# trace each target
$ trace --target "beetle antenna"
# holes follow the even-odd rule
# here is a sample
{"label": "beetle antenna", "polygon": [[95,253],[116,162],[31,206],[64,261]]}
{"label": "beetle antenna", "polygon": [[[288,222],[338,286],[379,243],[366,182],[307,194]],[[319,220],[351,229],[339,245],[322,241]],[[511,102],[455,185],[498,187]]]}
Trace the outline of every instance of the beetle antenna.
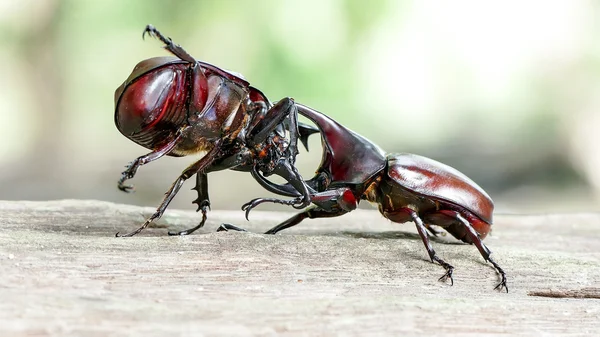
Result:
{"label": "beetle antenna", "polygon": [[165,44],[164,48],[176,56],[185,61],[192,63],[198,62],[186,51],[181,46],[174,43],[171,38],[165,36],[161,33],[152,25],[148,24],[145,28],[143,32],[142,37],[144,39],[146,34],[153,37],[157,38]]}

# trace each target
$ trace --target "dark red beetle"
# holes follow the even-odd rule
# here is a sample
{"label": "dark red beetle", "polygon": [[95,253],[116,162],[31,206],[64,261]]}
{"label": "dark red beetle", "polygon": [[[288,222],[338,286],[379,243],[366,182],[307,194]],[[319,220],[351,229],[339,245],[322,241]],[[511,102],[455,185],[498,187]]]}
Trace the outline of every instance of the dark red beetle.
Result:
{"label": "dark red beetle", "polygon": [[[412,154],[387,154],[375,144],[341,125],[325,115],[305,106],[298,105],[298,112],[316,124],[322,135],[323,157],[315,176],[307,182],[311,190],[310,199],[314,206],[290,218],[265,233],[272,234],[296,225],[306,218],[316,218],[340,216],[356,209],[360,200],[364,199],[377,204],[382,215],[391,221],[402,223],[410,221],[414,222],[431,259],[445,268],[447,272],[439,280],[449,279],[453,284],[452,274],[454,267],[437,256],[429,240],[426,230],[437,233],[430,225],[440,226],[458,239],[475,245],[485,260],[490,262],[500,274],[502,280],[495,289],[507,289],[505,272],[490,256],[491,252],[481,241],[491,230],[493,207],[492,199],[477,184],[455,169],[431,159]],[[299,196],[290,184],[278,185],[258,175],[258,181],[268,190],[282,195]],[[259,204],[271,200],[258,198],[242,206],[247,216],[250,210]],[[225,223],[219,230],[242,229]]]}
{"label": "dark red beetle", "polygon": [[[182,156],[203,151],[207,152],[204,157],[184,170],[170,188],[158,209],[139,229],[123,236],[135,235],[161,216],[186,179],[197,174],[196,188],[199,197],[195,202],[203,214],[202,222],[197,227],[170,235],[190,234],[205,223],[209,203],[206,173],[213,171],[231,169],[250,172],[254,175],[280,175],[297,190],[299,197],[282,203],[301,208],[310,205],[308,188],[294,165],[299,137],[306,147],[307,137],[318,130],[297,121],[297,106],[291,98],[283,99],[273,106],[261,91],[251,86],[240,76],[203,62],[197,61],[182,48],[165,37],[149,24],[143,32],[160,39],[175,57],[157,57],[140,62],[129,77],[115,92],[115,123],[121,133],[140,145],[152,150],[149,154],[138,158],[128,165],[118,183],[119,190],[130,191],[133,187],[124,184],[127,179],[133,178],[138,168],[165,155]],[[285,137],[289,131],[289,140]]]}
{"label": "dark red beetle", "polygon": [[[264,202],[273,202],[304,208],[311,203],[315,205],[269,230],[266,234],[273,234],[297,224],[306,218],[333,217],[355,210],[361,198],[376,203],[382,215],[395,222],[414,221],[431,259],[444,267],[447,273],[440,280],[452,279],[453,267],[437,256],[428,239],[427,230],[436,233],[431,224],[443,227],[459,240],[476,245],[483,257],[493,265],[502,277],[496,288],[507,289],[505,272],[490,256],[490,251],[481,241],[491,230],[493,204],[488,195],[470,179],[454,169],[430,159],[410,154],[388,155],[376,145],[315,110],[296,104],[289,97],[272,105],[262,93],[239,76],[193,58],[179,46],[163,36],[153,26],[147,26],[144,32],[158,37],[177,58],[155,58],[141,62],[115,94],[115,122],[120,131],[135,142],[152,150],[149,154],[138,158],[127,167],[119,181],[119,188],[127,192],[132,188],[123,183],[134,176],[139,166],[167,155],[180,156],[201,151],[208,151],[204,157],[186,169],[173,184],[157,211],[137,230],[125,236],[135,235],[160,217],[185,180],[196,174],[197,203],[203,214],[202,222],[194,228],[173,234],[189,234],[204,224],[209,203],[207,187],[207,172],[229,169],[251,172],[254,177],[266,190],[295,199],[257,198],[242,206],[247,218],[251,209]],[[296,143],[299,138],[305,145],[309,134],[321,132],[323,145],[323,158],[315,176],[304,182],[294,165],[297,152]],[[317,130],[297,122],[297,113],[305,116],[317,125]],[[283,185],[275,184],[265,178],[272,174],[281,175],[288,183]],[[235,226],[224,224],[221,229],[241,229]]]}

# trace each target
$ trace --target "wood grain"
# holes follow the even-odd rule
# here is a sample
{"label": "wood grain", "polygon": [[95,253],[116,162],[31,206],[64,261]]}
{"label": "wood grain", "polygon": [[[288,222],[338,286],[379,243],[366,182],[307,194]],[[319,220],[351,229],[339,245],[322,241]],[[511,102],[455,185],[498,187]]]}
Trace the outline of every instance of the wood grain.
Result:
{"label": "wood grain", "polygon": [[94,201],[65,200],[48,202],[0,202],[0,336],[188,336],[357,335],[553,335],[557,334],[600,335],[600,214],[496,215],[493,234],[485,240],[498,263],[508,272],[510,290],[508,294],[491,290],[499,280],[493,268],[480,257],[475,247],[459,243],[449,237],[435,238],[434,247],[440,256],[455,266],[455,281],[452,287],[437,281],[444,269],[427,261],[425,250],[412,224],[392,225],[375,211],[357,211],[339,218],[311,220],[275,236],[233,232],[214,232],[221,222],[231,222],[255,232],[264,231],[292,214],[253,211],[250,222],[244,221],[242,212],[211,211],[206,226],[197,234],[186,237],[167,237],[167,229],[182,229],[194,226],[201,217],[192,211],[169,210],[156,226],[133,238],[115,238],[113,233],[135,229],[154,209]]}

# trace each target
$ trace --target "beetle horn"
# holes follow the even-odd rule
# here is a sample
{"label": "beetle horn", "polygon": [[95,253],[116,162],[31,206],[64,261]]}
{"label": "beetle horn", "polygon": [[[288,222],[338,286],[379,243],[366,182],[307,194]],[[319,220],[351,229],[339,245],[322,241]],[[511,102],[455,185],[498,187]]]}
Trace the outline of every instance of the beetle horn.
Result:
{"label": "beetle horn", "polygon": [[315,133],[320,133],[319,129],[311,125],[300,122],[298,122],[298,124],[299,138],[302,143],[307,151],[309,151],[308,144],[308,140],[309,136]]}

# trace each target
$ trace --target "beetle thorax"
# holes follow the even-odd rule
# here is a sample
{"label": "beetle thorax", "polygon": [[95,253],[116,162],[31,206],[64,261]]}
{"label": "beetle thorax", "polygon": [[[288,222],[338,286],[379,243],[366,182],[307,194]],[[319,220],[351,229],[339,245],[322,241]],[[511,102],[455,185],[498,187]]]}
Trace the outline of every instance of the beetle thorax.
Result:
{"label": "beetle thorax", "polygon": [[[218,139],[226,138],[232,141],[247,124],[248,118],[246,113],[247,109],[247,99],[248,95],[244,88],[235,83],[220,76],[213,75],[208,77],[207,82],[207,89],[206,102],[200,111],[193,103],[190,104],[188,114],[188,124],[182,141],[176,148],[174,152],[185,154],[193,153],[207,150],[208,147]],[[192,93],[192,101],[195,93]]]}

